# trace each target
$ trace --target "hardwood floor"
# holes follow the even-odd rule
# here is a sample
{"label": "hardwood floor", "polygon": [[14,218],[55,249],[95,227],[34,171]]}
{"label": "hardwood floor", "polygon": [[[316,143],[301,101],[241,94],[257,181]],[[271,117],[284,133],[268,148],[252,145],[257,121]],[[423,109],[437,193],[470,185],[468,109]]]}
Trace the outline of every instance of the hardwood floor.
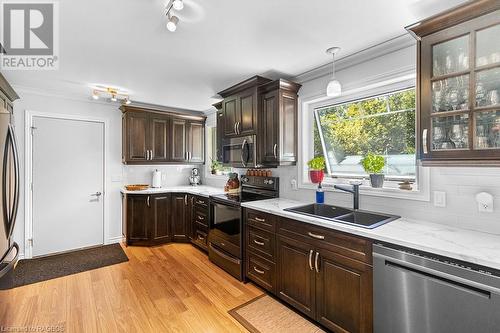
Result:
{"label": "hardwood floor", "polygon": [[251,283],[245,284],[241,283],[210,262],[205,254],[188,244],[170,244],[154,248],[136,247],[124,247],[130,262],[115,265],[0,292],[0,329],[12,327],[42,327],[61,328],[66,332],[245,332],[247,331],[226,312],[264,293]]}

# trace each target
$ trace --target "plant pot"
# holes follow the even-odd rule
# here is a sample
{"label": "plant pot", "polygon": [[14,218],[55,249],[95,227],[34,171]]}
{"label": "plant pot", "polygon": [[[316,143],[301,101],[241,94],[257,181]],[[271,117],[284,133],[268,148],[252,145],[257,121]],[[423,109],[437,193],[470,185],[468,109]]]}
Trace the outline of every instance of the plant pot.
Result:
{"label": "plant pot", "polygon": [[324,178],[324,171],[322,170],[309,170],[309,174],[311,182],[317,184],[322,182]]}
{"label": "plant pot", "polygon": [[385,175],[383,174],[370,174],[370,182],[372,187],[375,188],[382,188],[384,183]]}

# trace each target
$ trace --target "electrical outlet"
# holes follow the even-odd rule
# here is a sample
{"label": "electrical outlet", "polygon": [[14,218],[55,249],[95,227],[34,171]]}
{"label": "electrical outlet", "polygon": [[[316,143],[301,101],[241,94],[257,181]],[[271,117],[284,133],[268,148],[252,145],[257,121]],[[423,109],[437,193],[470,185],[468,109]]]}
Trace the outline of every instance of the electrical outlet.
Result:
{"label": "electrical outlet", "polygon": [[297,180],[295,179],[291,179],[290,183],[291,187],[291,189],[295,191],[298,190],[297,185]]}
{"label": "electrical outlet", "polygon": [[446,192],[436,191],[434,191],[433,194],[434,202],[434,206],[439,207],[446,207]]}

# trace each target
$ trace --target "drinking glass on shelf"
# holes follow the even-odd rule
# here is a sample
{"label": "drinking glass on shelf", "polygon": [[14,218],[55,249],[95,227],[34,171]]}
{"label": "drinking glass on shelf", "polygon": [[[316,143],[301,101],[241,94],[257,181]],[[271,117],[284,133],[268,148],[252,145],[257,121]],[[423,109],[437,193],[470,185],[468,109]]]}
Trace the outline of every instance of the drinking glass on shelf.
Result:
{"label": "drinking glass on shelf", "polygon": [[490,105],[496,105],[500,103],[500,98],[498,90],[494,90],[490,91],[488,95],[489,95],[489,101]]}
{"label": "drinking glass on shelf", "polygon": [[456,148],[463,148],[464,146],[464,139],[465,141],[463,130],[463,126],[459,124],[454,124],[451,131],[450,140],[455,144]]}

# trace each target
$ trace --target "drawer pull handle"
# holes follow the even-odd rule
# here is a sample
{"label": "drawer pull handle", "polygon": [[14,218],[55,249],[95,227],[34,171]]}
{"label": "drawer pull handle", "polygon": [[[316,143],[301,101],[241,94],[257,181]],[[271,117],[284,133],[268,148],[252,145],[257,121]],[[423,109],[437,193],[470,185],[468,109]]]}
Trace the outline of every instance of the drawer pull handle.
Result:
{"label": "drawer pull handle", "polygon": [[198,234],[198,239],[204,241],[202,240],[206,240],[205,239],[203,236],[199,235]]}
{"label": "drawer pull handle", "polygon": [[309,266],[311,271],[313,270],[312,257],[314,251],[312,250],[310,250],[309,255]]}
{"label": "drawer pull handle", "polygon": [[266,244],[263,242],[259,241],[255,239],[254,238],[253,242],[258,245],[260,246],[264,246]]}
{"label": "drawer pull handle", "polygon": [[255,220],[259,222],[265,222],[265,219],[257,217],[255,217]]}
{"label": "drawer pull handle", "polygon": [[204,205],[206,203],[203,201],[197,200],[198,201],[195,203],[200,204]]}
{"label": "drawer pull handle", "polygon": [[257,271],[257,273],[262,275],[266,273],[262,270],[259,270],[258,268],[254,266],[253,268],[256,273]]}
{"label": "drawer pull handle", "polygon": [[204,220],[204,217],[203,217],[199,215],[197,216],[199,220]]}
{"label": "drawer pull handle", "polygon": [[325,239],[325,236],[321,235],[318,235],[311,232],[308,232],[308,235],[313,238],[323,240]]}

